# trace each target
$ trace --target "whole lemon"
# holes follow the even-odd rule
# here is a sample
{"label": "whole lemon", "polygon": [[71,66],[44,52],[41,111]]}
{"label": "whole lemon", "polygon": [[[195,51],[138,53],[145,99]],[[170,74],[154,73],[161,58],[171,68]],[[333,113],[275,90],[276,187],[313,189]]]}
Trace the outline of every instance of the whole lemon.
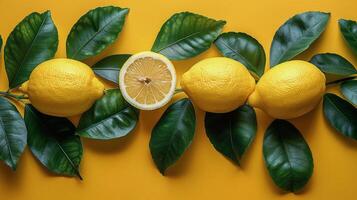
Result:
{"label": "whole lemon", "polygon": [[240,63],[232,59],[221,57],[215,57],[202,60],[190,68],[191,69],[182,75],[181,86],[183,90],[193,101],[200,109],[208,112],[219,113],[223,113],[232,111],[244,104],[248,96],[253,92],[255,85],[255,81],[246,68]]}
{"label": "whole lemon", "polygon": [[282,63],[267,71],[261,78],[257,84],[254,92],[249,96],[248,103],[253,106],[261,109],[271,116],[280,119],[289,119],[298,117],[312,110],[320,101],[325,90],[325,76],[318,68],[309,62],[295,60]]}
{"label": "whole lemon", "polygon": [[46,61],[38,65],[32,72],[28,81],[22,84],[20,90],[27,94],[32,105],[42,113],[54,116],[65,117],[77,115],[82,113],[90,108],[94,102],[104,94],[104,86],[95,76],[90,67],[83,63],[75,60],[69,59],[62,58],[58,59],[54,59]]}

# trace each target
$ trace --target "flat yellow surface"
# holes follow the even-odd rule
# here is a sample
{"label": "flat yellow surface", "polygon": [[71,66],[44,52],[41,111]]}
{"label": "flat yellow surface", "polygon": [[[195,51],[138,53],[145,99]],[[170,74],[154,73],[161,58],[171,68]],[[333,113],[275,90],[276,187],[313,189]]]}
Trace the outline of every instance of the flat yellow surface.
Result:
{"label": "flat yellow surface", "polygon": [[[257,110],[259,128],[256,139],[244,157],[241,168],[236,166],[214,150],[205,134],[203,123],[203,112],[197,109],[197,129],[193,144],[176,165],[169,170],[166,177],[161,176],[151,160],[148,145],[151,129],[164,110],[142,113],[139,124],[135,132],[125,138],[107,142],[84,140],[84,155],[81,165],[81,171],[85,181],[72,178],[57,176],[46,171],[27,149],[21,159],[17,171],[13,172],[2,163],[0,165],[0,200],[54,200],[58,199],[73,200],[109,199],[136,200],[146,199],[150,200],[207,199],[315,199],[339,199],[348,200],[357,199],[357,143],[341,136],[327,125],[324,119],[320,103],[317,109],[302,117],[291,121],[302,133],[309,144],[313,154],[315,166],[313,176],[303,191],[298,194],[288,194],[281,191],[274,185],[265,168],[262,153],[262,141],[264,131],[273,119],[262,112]],[[93,63],[102,57],[117,53],[133,53],[150,49],[161,26],[173,13],[181,11],[191,11],[215,18],[228,20],[223,31],[241,31],[252,35],[260,41],[268,54],[273,35],[277,28],[291,16],[297,13],[310,10],[327,11],[332,13],[326,32],[300,59],[310,59],[313,54],[324,52],[336,52],[344,56],[357,66],[357,60],[346,46],[339,32],[337,22],[338,18],[357,19],[357,2],[353,0],[194,0],[46,0],[39,1],[0,0],[0,32],[5,40],[14,26],[30,12],[51,10],[54,21],[58,28],[60,43],[56,57],[65,57],[65,40],[70,29],[80,16],[92,8],[105,5],[114,5],[131,9],[120,38],[114,45],[88,63]],[[213,46],[210,50],[195,58],[186,61],[174,63],[179,76],[195,63],[204,58],[219,55]],[[3,61],[2,60],[0,74],[0,90],[7,90],[7,84]]]}

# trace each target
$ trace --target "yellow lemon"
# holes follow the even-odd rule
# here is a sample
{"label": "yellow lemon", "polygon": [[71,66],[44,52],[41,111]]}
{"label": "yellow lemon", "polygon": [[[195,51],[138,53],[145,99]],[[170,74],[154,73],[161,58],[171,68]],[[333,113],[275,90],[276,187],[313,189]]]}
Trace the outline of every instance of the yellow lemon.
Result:
{"label": "yellow lemon", "polygon": [[244,104],[248,96],[253,92],[255,85],[255,81],[246,68],[240,63],[232,59],[221,57],[216,57],[214,58],[210,58],[203,60],[192,66],[190,70],[183,74],[181,82],[181,86],[183,90],[198,107],[204,111],[216,113],[223,113],[232,111]]}
{"label": "yellow lemon", "polygon": [[104,86],[95,76],[90,67],[83,63],[75,60],[69,59],[62,58],[58,59],[54,59],[46,61],[38,65],[32,72],[28,81],[22,84],[20,90],[27,94],[32,105],[41,112],[48,115],[63,117],[74,116],[82,113],[90,108],[94,102],[104,94]]}
{"label": "yellow lemon", "polygon": [[296,60],[285,62],[276,66],[265,73],[258,82],[255,91],[249,96],[248,103],[253,106],[261,109],[271,116],[280,119],[289,119],[298,117],[312,110],[320,101],[325,89],[325,76],[318,68],[309,62]]}
{"label": "yellow lemon", "polygon": [[129,58],[124,64],[120,71],[119,78],[119,86],[125,100],[136,108],[143,110],[153,110],[162,107],[170,101],[175,91],[176,83],[176,73],[173,64],[165,56],[149,51],[138,53]]}

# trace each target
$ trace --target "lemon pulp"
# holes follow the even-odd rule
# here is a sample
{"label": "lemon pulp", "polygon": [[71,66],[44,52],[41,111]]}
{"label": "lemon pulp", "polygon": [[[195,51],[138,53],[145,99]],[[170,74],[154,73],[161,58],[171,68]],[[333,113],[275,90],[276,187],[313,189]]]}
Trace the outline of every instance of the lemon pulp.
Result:
{"label": "lemon pulp", "polygon": [[143,110],[152,110],[163,106],[170,100],[174,92],[176,84],[176,77],[174,68],[171,62],[165,57],[159,54],[152,52],[142,52],[134,55],[126,62],[120,72],[119,82],[121,90],[125,99],[131,104],[136,107]]}

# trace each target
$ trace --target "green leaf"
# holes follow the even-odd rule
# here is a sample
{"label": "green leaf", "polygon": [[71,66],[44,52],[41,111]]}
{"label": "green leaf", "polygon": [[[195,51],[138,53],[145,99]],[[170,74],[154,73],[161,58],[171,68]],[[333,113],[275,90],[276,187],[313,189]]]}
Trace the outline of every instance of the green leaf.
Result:
{"label": "green leaf", "polygon": [[106,48],[110,45],[116,40],[124,25],[125,18],[129,11],[130,10],[126,8],[122,8],[111,6],[105,7],[99,7],[95,9],[91,10],[81,17],[72,28],[67,38],[66,47],[67,53],[67,57],[78,60],[83,60],[90,57],[94,56],[102,52]]}
{"label": "green leaf", "polygon": [[19,159],[24,150],[26,144],[27,136],[27,132],[26,127],[24,121],[15,106],[14,106],[7,100],[3,97],[0,97],[0,159],[4,161],[8,166],[15,170]]}
{"label": "green leaf", "polygon": [[82,116],[80,120],[79,124],[77,128],[77,134],[84,137],[95,139],[99,139],[104,140],[122,137],[130,133],[134,129],[136,125],[138,120],[139,114],[138,110],[133,107],[126,102],[122,96],[119,89],[110,89],[112,90],[107,90],[105,95],[101,99],[97,100],[93,106],[86,112]]}
{"label": "green leaf", "polygon": [[348,76],[357,73],[357,71],[351,63],[343,57],[337,54],[329,53],[326,53],[322,54],[318,54],[312,57],[310,61],[310,62],[316,66],[323,72],[327,74],[342,76]]}
{"label": "green leaf", "polygon": [[357,54],[357,23],[354,21],[350,20],[340,19],[339,21],[339,25],[341,33],[342,33],[345,40],[354,53]]}
{"label": "green leaf", "polygon": [[341,91],[344,96],[351,102],[355,105],[357,105],[357,80],[348,80],[350,81],[346,81],[341,84]]}
{"label": "green leaf", "polygon": [[357,110],[353,105],[341,98],[336,95],[331,93],[328,93],[324,95],[323,101],[323,105],[324,115],[327,120],[331,126],[337,130],[339,132],[346,136],[357,140]]}
{"label": "green leaf", "polygon": [[82,145],[79,137],[74,135],[75,129],[74,125],[66,118],[48,116],[38,112],[32,105],[26,105],[25,110],[25,121],[28,131],[28,146],[33,154],[46,168],[52,172],[63,175],[73,176],[77,175],[81,179],[82,179],[78,170],[83,152]]}
{"label": "green leaf", "polygon": [[244,105],[231,112],[227,113],[206,113],[205,120],[205,125],[206,133],[210,141],[213,145],[217,151],[218,151],[239,165],[239,161],[246,150],[252,142],[256,134],[257,129],[257,125],[256,116],[254,109],[248,105]]}
{"label": "green leaf", "polygon": [[274,120],[269,126],[265,134],[263,144],[263,152],[266,165],[270,175],[277,186],[286,191],[295,192],[299,190],[307,183],[311,176],[313,171],[313,160],[311,152],[308,145],[299,131],[291,124],[287,121],[283,120]]}
{"label": "green leaf", "polygon": [[152,51],[159,53],[164,55],[170,59],[175,60],[181,60],[190,58],[195,56],[203,52],[208,49],[221,32],[226,22],[221,20],[216,20],[212,19],[196,14],[188,12],[175,13],[170,19],[165,22],[160,31],[156,39],[152,48]]}
{"label": "green leaf", "polygon": [[5,45],[4,54],[5,66],[9,82],[9,87],[14,88],[27,81],[33,69],[39,64],[54,57],[58,46],[58,36],[57,29],[52,20],[50,11],[47,11],[41,14],[36,12],[32,13],[23,19],[14,29],[10,34]]}
{"label": "green leaf", "polygon": [[261,44],[254,38],[245,33],[227,32],[229,33],[224,33],[219,36],[215,42],[215,44],[221,53],[226,57],[231,58],[240,62],[247,67],[248,70],[252,72],[255,76],[260,77],[262,76],[264,72],[266,59],[264,50]]}
{"label": "green leaf", "polygon": [[171,105],[164,113],[152,131],[151,139],[149,144],[152,157],[156,165],[160,172],[164,175],[165,170],[179,159],[192,142],[195,130],[196,120],[194,108],[190,100],[185,98],[178,101]]}
{"label": "green leaf", "polygon": [[107,80],[118,84],[119,82],[118,77],[119,79],[119,72],[121,68],[126,61],[131,55],[127,54],[120,54],[118,55],[113,55],[106,57],[98,62],[92,66],[92,68],[97,75]]}
{"label": "green leaf", "polygon": [[278,64],[289,60],[293,58],[307,49],[321,34],[324,30],[330,17],[330,13],[316,12],[305,12],[294,16],[284,23],[278,30],[275,34],[273,40],[270,51],[270,66],[273,67]]}

